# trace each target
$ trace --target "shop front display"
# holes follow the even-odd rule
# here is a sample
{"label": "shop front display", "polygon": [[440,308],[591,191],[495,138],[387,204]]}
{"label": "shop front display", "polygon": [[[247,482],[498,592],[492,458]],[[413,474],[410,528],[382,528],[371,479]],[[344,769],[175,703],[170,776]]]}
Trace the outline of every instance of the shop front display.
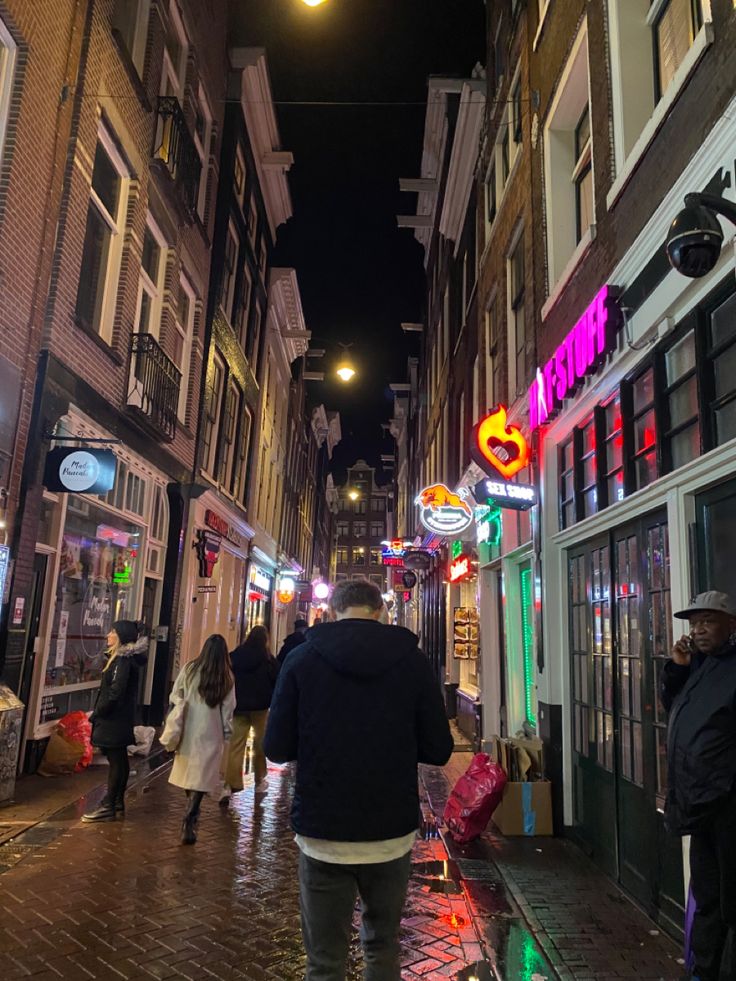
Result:
{"label": "shop front display", "polygon": [[270,573],[252,560],[248,571],[247,615],[247,627],[248,631],[257,625],[271,626],[271,609],[274,579]]}

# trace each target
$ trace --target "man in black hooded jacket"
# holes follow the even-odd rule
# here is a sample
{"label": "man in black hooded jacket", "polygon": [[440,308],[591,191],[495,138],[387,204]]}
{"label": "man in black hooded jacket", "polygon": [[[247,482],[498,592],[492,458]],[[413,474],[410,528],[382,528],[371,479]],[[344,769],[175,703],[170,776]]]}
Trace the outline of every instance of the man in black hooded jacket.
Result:
{"label": "man in black hooded jacket", "polygon": [[664,706],[670,712],[668,730],[668,787],[665,814],[667,828],[676,835],[691,834],[690,855],[691,884],[696,905],[691,941],[695,964],[692,977],[698,981],[717,981],[721,977],[736,978],[736,964],[721,964],[736,953],[724,954],[729,932],[736,928],[736,724],[736,646],[733,641],[736,630],[736,604],[727,594],[710,590],[695,597],[690,606],[674,615],[689,621],[690,635],[682,637],[673,647],[672,660],[665,665],[660,692]]}
{"label": "man in black hooded jacket", "polygon": [[367,581],[357,580],[337,584],[331,602],[337,621],[312,627],[304,644],[291,653],[282,668],[272,702],[264,744],[267,757],[276,762],[298,761],[291,818],[300,852],[299,871],[303,937],[308,959],[307,981],[344,981],[356,892],[362,900],[362,930],[366,981],[399,981],[398,930],[409,877],[411,851],[420,819],[417,763],[444,765],[451,755],[453,744],[440,690],[412,632],[378,622],[384,606],[379,588]]}

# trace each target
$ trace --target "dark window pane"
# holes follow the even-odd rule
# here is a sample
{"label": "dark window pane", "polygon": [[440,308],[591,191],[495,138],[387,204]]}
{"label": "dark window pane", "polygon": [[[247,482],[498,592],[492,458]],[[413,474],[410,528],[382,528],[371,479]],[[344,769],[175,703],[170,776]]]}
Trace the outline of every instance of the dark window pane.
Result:
{"label": "dark window pane", "polygon": [[597,502],[597,490],[594,488],[585,493],[582,498],[583,504],[584,516],[586,517],[596,513],[598,509]]}
{"label": "dark window pane", "polygon": [[608,500],[610,504],[623,500],[625,496],[623,478],[623,473],[619,472],[608,479]]}
{"label": "dark window pane", "polygon": [[715,383],[715,392],[716,398],[720,398],[732,391],[736,390],[736,344],[733,344],[714,361]]}
{"label": "dark window pane", "polygon": [[623,440],[621,436],[616,436],[608,442],[606,449],[606,468],[609,473],[620,467],[622,463],[623,453]]}
{"label": "dark window pane", "polygon": [[736,436],[736,399],[735,399],[716,411],[716,440],[719,445]]}
{"label": "dark window pane", "polygon": [[111,233],[94,202],[89,202],[86,228],[76,305],[76,314],[86,326],[97,329],[99,324],[104,293],[104,284],[111,238]]}
{"label": "dark window pane", "polygon": [[672,464],[675,469],[688,463],[697,458],[700,454],[700,428],[697,422],[691,426],[674,436],[671,441]]}
{"label": "dark window pane", "polygon": [[638,453],[639,450],[654,446],[656,442],[656,436],[654,410],[651,410],[635,421],[635,449]]}
{"label": "dark window pane", "polygon": [[582,455],[586,455],[595,449],[595,428],[591,420],[582,430]]}
{"label": "dark window pane", "polygon": [[719,346],[732,338],[736,337],[736,291],[727,298],[711,315],[711,343],[713,347]]}
{"label": "dark window pane", "polygon": [[595,483],[596,477],[596,460],[595,455],[592,455],[583,462],[583,486],[587,487]]}
{"label": "dark window pane", "polygon": [[569,527],[575,523],[574,504],[572,502],[565,505],[562,510],[562,519],[563,527]]}
{"label": "dark window pane", "polygon": [[643,488],[656,479],[656,459],[655,454],[653,451],[637,459],[636,464],[636,476],[637,488]]}
{"label": "dark window pane", "polygon": [[634,411],[637,412],[654,401],[654,389],[653,370],[650,369],[634,382],[632,387],[633,391]]}
{"label": "dark window pane", "polygon": [[667,384],[671,385],[680,378],[695,367],[695,342],[694,331],[691,331],[669,350],[665,356]]}
{"label": "dark window pane", "polygon": [[92,187],[113,219],[117,219],[117,213],[121,180],[102,144],[98,142],[95,155],[92,180]]}
{"label": "dark window pane", "polygon": [[679,387],[669,397],[670,415],[670,425],[673,429],[690,419],[698,416],[697,378],[693,375],[690,379]]}
{"label": "dark window pane", "polygon": [[153,282],[157,284],[160,254],[160,248],[153,235],[150,229],[147,226],[144,236],[142,255],[142,267]]}

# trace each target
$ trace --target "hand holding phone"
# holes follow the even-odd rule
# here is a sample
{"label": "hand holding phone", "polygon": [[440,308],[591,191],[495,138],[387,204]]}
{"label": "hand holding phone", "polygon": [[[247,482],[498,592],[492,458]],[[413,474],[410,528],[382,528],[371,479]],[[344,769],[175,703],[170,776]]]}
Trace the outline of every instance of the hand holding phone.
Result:
{"label": "hand holding phone", "polygon": [[684,666],[689,666],[691,661],[691,657],[695,649],[692,639],[689,635],[684,635],[673,645],[672,658],[676,664]]}

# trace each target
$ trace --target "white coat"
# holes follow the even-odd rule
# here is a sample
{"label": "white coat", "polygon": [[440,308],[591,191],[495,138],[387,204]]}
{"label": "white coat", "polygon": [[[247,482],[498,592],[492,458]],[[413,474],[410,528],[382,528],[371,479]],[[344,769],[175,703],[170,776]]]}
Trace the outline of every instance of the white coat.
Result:
{"label": "white coat", "polygon": [[171,784],[185,789],[214,794],[221,791],[223,783],[222,761],[224,749],[232,733],[232,722],[236,699],[234,686],[220,705],[210,709],[197,690],[199,681],[198,672],[187,672],[185,667],[180,672],[175,682],[170,696],[171,712],[161,739],[164,746],[175,747],[175,757],[169,780]]}

